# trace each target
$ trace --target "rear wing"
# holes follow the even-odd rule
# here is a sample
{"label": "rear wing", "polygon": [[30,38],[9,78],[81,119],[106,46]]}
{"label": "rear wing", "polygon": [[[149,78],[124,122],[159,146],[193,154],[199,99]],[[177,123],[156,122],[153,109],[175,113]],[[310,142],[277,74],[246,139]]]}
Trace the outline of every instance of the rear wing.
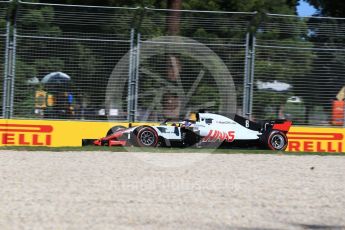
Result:
{"label": "rear wing", "polygon": [[292,121],[286,120],[278,120],[277,122],[276,120],[272,128],[272,129],[277,130],[284,132],[288,132],[292,124]]}

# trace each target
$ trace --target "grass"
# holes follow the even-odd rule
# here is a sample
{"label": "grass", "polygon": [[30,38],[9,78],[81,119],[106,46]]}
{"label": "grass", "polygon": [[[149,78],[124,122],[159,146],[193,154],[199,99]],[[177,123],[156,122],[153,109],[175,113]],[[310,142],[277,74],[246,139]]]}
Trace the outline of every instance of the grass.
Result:
{"label": "grass", "polygon": [[306,155],[333,156],[345,156],[345,153],[340,153],[310,152],[289,152],[277,151],[254,149],[223,149],[191,148],[187,148],[183,149],[179,148],[153,148],[123,147],[115,147],[95,146],[73,147],[40,147],[23,146],[19,147],[0,147],[0,150],[25,151],[39,151],[62,152],[73,151],[82,152],[98,151],[113,152],[139,152],[166,153],[200,153],[223,154],[265,154],[288,155]]}

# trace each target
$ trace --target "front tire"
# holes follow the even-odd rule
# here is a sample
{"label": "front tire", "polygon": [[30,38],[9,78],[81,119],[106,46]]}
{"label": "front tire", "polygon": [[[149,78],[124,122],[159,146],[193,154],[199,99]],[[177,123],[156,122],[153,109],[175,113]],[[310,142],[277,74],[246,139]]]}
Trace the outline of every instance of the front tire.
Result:
{"label": "front tire", "polygon": [[288,144],[288,140],[286,134],[280,131],[279,131],[276,130],[271,132],[267,140],[267,145],[269,149],[276,151],[282,151],[286,149]]}
{"label": "front tire", "polygon": [[136,136],[137,142],[137,144],[141,147],[156,147],[158,144],[159,138],[157,133],[153,128],[149,127],[142,127],[138,132]]}

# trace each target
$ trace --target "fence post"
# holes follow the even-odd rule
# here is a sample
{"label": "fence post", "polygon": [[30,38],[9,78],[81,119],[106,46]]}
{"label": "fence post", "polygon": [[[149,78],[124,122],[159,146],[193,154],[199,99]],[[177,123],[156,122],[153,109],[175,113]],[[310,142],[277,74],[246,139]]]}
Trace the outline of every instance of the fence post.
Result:
{"label": "fence post", "polygon": [[129,122],[133,122],[136,120],[138,103],[138,90],[139,72],[139,68],[140,62],[139,64],[140,54],[140,48],[141,36],[139,32],[137,35],[137,42],[135,46],[134,43],[134,29],[132,29],[131,34],[131,39],[129,63],[128,89],[128,106],[127,104],[128,120]]}
{"label": "fence post", "polygon": [[13,110],[14,92],[15,72],[16,50],[16,28],[13,29],[13,41],[10,40],[10,24],[8,21],[7,28],[6,50],[5,65],[5,76],[4,85],[3,90],[4,88],[3,96],[4,94],[3,107],[3,117],[7,119],[12,118],[13,116]]}
{"label": "fence post", "polygon": [[137,114],[138,98],[138,90],[139,72],[139,68],[140,62],[139,64],[140,54],[140,48],[141,36],[139,32],[137,35],[137,41],[135,46],[134,43],[134,29],[132,29],[131,34],[131,44],[129,62],[129,66],[128,87],[128,121],[133,123],[136,119]]}
{"label": "fence post", "polygon": [[16,35],[16,27],[14,27],[13,31],[13,35],[12,52],[12,64],[10,74],[11,79],[10,104],[9,111],[10,109],[9,115],[11,119],[13,116],[13,107],[15,92],[15,78],[16,60],[16,42],[17,44]]}
{"label": "fence post", "polygon": [[256,43],[256,39],[255,35],[253,35],[252,40],[252,48],[250,53],[251,55],[251,69],[249,85],[250,85],[249,105],[249,107],[248,114],[250,119],[252,119],[253,111],[253,90],[254,86],[255,70],[255,61]]}
{"label": "fence post", "polygon": [[[256,39],[254,34],[251,38],[248,32],[246,39],[246,46],[245,73],[244,85],[243,104],[243,116],[247,117],[251,119],[252,118],[253,96],[254,79],[255,67],[255,53]],[[250,41],[251,39],[252,43],[250,44],[249,40]]]}
{"label": "fence post", "polygon": [[137,38],[136,54],[135,61],[136,64],[135,69],[135,86],[134,109],[134,121],[138,120],[137,119],[138,103],[139,78],[140,59],[141,39],[141,35],[142,34],[138,33]]}
{"label": "fence post", "polygon": [[130,40],[130,47],[129,60],[128,79],[128,83],[127,102],[127,118],[128,122],[131,122],[132,120],[132,113],[131,111],[133,106],[132,105],[133,101],[132,94],[132,89],[131,84],[132,86],[133,72],[133,64],[134,42],[134,29],[131,29]]}
{"label": "fence post", "polygon": [[8,83],[9,79],[8,78],[9,60],[9,56],[10,38],[10,23],[11,22],[7,21],[6,28],[6,32],[5,51],[5,61],[4,66],[3,91],[3,100],[2,111],[2,115],[4,118],[8,118],[7,112],[8,106]]}
{"label": "fence post", "polygon": [[247,87],[248,89],[248,82],[250,70],[249,71],[250,58],[251,58],[249,54],[249,42],[250,36],[249,38],[249,33],[247,33],[246,38],[245,57],[244,75],[243,90],[243,99],[242,112],[242,116],[247,116],[248,110],[248,99],[249,97]]}

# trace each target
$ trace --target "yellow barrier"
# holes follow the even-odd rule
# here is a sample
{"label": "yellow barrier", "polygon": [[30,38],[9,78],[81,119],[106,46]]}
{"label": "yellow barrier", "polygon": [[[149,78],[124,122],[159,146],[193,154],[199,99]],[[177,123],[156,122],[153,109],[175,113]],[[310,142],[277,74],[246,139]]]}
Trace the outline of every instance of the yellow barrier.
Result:
{"label": "yellow barrier", "polygon": [[[0,146],[45,146],[58,147],[67,146],[76,147],[82,145],[82,139],[97,139],[105,136],[109,129],[119,125],[128,127],[128,122],[97,122],[75,121],[29,120],[0,120]],[[289,143],[287,151],[296,152],[345,152],[345,128],[301,127],[291,127],[290,131],[288,135],[289,139]],[[133,126],[144,124],[142,123],[133,123]],[[144,123],[152,126],[153,124]]]}
{"label": "yellow barrier", "polygon": [[[78,146],[82,146],[82,139],[97,139],[105,136],[109,129],[115,126],[121,125],[122,126],[128,127],[129,123],[125,122],[94,122],[74,121],[30,120],[0,120],[0,146],[46,146],[57,147],[72,146],[70,147]],[[139,125],[139,123],[133,123],[133,125]]]}
{"label": "yellow barrier", "polygon": [[288,147],[286,151],[297,152],[345,152],[345,128],[338,128],[306,127],[292,127],[288,135],[289,143]]}

